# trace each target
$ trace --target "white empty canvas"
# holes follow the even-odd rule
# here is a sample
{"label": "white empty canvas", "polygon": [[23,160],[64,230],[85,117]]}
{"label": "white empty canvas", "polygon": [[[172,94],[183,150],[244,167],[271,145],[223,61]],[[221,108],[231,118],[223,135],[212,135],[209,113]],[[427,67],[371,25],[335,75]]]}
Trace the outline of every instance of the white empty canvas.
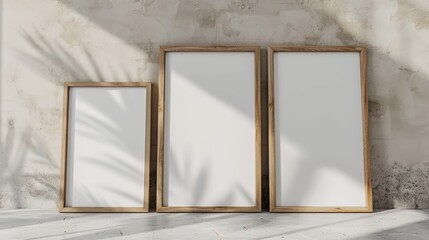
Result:
{"label": "white empty canvas", "polygon": [[258,181],[256,148],[255,107],[255,52],[165,52],[165,91],[163,181],[162,203],[163,207],[179,209],[189,207],[201,208],[210,207],[235,207],[254,208],[258,205],[257,186]]}
{"label": "white empty canvas", "polygon": [[146,142],[149,141],[147,131],[147,107],[148,91],[146,87],[85,87],[70,87],[68,94],[68,116],[65,197],[65,207],[74,208],[149,208],[145,204],[145,190],[147,154]]}
{"label": "white empty canvas", "polygon": [[341,208],[358,211],[367,209],[367,196],[365,174],[364,126],[363,122],[364,116],[362,102],[361,71],[360,52],[348,51],[344,52],[316,51],[297,52],[291,51],[278,51],[273,53],[273,65],[274,121],[275,137],[274,142],[269,144],[275,144],[275,190],[275,208],[287,208],[292,211],[341,211]]}

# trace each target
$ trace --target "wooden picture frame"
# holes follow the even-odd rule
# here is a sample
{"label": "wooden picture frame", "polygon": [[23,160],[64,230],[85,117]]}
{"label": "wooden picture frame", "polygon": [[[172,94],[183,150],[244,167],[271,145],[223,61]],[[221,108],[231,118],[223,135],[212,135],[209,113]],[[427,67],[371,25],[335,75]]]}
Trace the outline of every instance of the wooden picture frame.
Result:
{"label": "wooden picture frame", "polygon": [[[64,84],[62,145],[62,159],[59,204],[59,211],[63,213],[80,212],[148,212],[149,208],[150,139],[151,117],[151,83],[143,82],[72,82]],[[72,179],[76,171],[80,171],[77,176],[84,176],[89,185],[81,184],[80,180]],[[103,144],[105,143],[113,145],[100,148],[90,148],[95,144]],[[96,186],[101,186],[97,188],[80,190],[78,186]],[[96,183],[90,181],[102,177],[106,178]],[[75,158],[75,152],[84,152]],[[87,164],[93,164],[94,168],[89,169]],[[109,183],[109,179],[113,179],[114,183]],[[92,150],[85,149],[85,143],[87,148]],[[141,108],[141,112],[137,111]]]}
{"label": "wooden picture frame", "polygon": [[[159,88],[158,113],[158,148],[157,171],[157,212],[261,212],[261,133],[260,86],[260,51],[259,47],[253,46],[246,47],[230,46],[160,46]],[[177,56],[177,58],[188,56],[195,54],[197,55],[192,64],[185,67],[195,67],[189,71],[191,75],[195,73],[195,69],[199,68],[204,68],[208,71],[213,68],[220,67],[217,65],[222,65],[223,60],[209,66],[203,65],[211,61],[212,57],[204,58],[207,56],[217,56],[222,53],[228,56],[221,58],[226,61],[237,56],[252,54],[251,58],[246,58],[246,63],[242,66],[236,62],[230,66],[238,71],[239,67],[249,66],[249,69],[242,69],[241,71],[255,76],[250,78],[252,84],[242,89],[244,97],[251,95],[250,99],[254,99],[250,102],[253,115],[246,119],[251,119],[252,129],[245,134],[252,134],[251,141],[253,150],[251,154],[256,158],[251,160],[252,165],[248,168],[254,168],[254,189],[251,187],[254,192],[249,198],[254,198],[254,203],[245,206],[241,205],[216,205],[200,203],[196,204],[172,204],[171,197],[164,193],[165,188],[170,191],[169,185],[163,180],[171,175],[165,173],[168,169],[168,160],[169,149],[165,142],[170,140],[168,133],[170,127],[164,124],[169,123],[169,105],[165,103],[167,102],[172,91],[166,83],[170,77],[168,70],[168,56]],[[213,95],[228,90],[229,96],[239,96],[240,93],[229,93],[238,90],[227,85],[221,88],[217,88],[223,84],[217,83],[208,90],[219,89]],[[210,113],[201,108],[193,116],[185,119],[192,121]],[[202,179],[191,182],[196,184],[205,185],[204,176],[211,174],[216,170],[210,168],[206,174],[200,174]],[[199,79],[192,83],[203,84],[199,81],[204,81],[204,77],[200,78],[201,74],[205,71],[200,71]],[[200,90],[193,90],[192,86],[183,91],[189,91],[191,94]],[[195,99],[192,101],[205,101],[204,93],[202,98]],[[195,145],[193,149],[189,151],[189,155],[195,153]],[[179,108],[184,111],[189,109],[183,105]],[[232,166],[224,167],[226,174]],[[211,136],[205,136],[200,139],[205,141]],[[220,159],[219,158],[210,161],[210,165]],[[199,195],[199,198],[204,198],[205,194],[192,194]],[[228,184],[224,184],[222,189],[228,189]],[[206,202],[214,201],[213,198],[207,198]],[[246,165],[241,169],[234,169],[246,171]],[[185,126],[181,126],[188,131],[192,130]],[[185,194],[181,188],[178,194]],[[250,93],[243,90],[251,88]],[[190,167],[194,166],[193,162],[189,162]],[[192,177],[194,172],[186,175]],[[168,198],[169,202],[165,204],[164,201]],[[216,101],[222,101],[216,96]],[[205,131],[208,127],[201,127]],[[223,76],[228,79],[228,74]],[[202,61],[197,60],[200,56]],[[249,65],[247,60],[252,61]],[[224,119],[220,117],[215,117],[218,119]],[[222,80],[222,77],[215,80]],[[231,83],[235,84],[232,78]],[[218,71],[224,73],[222,69]],[[195,136],[188,132],[190,136]],[[184,62],[180,60],[175,62]],[[211,154],[207,157],[213,157]],[[234,190],[241,191],[238,188]],[[226,71],[234,71],[230,69]],[[236,111],[240,111],[237,107]],[[207,193],[207,189],[203,190]],[[210,72],[216,75],[217,73]],[[233,105],[229,103],[226,105]]]}
{"label": "wooden picture frame", "polygon": [[[368,135],[368,105],[366,71],[366,47],[356,46],[284,46],[269,46],[268,67],[269,76],[269,164],[270,212],[373,212],[372,199],[372,192],[370,172],[369,140]],[[363,176],[358,174],[362,178],[359,183],[365,193],[359,193],[361,205],[330,206],[310,205],[287,205],[279,204],[277,198],[283,198],[278,191],[276,184],[277,178],[277,172],[276,163],[281,160],[276,159],[277,150],[280,151],[279,141],[288,141],[288,139],[284,140],[276,140],[283,138],[283,133],[276,132],[277,124],[288,124],[282,119],[281,123],[277,123],[277,110],[282,109],[288,112],[288,108],[277,106],[278,91],[287,91],[284,82],[281,90],[277,85],[276,74],[281,74],[279,69],[276,69],[275,65],[281,55],[275,55],[285,53],[286,59],[289,53],[303,54],[322,53],[357,53],[359,58],[355,61],[360,65],[356,72],[361,75],[355,80],[360,87],[356,95],[360,96],[360,101],[356,104],[362,106],[355,111],[361,111],[361,117],[362,131],[358,130],[357,135],[361,135],[363,141],[361,150],[363,165]],[[310,61],[302,61],[302,69],[306,71],[312,71],[311,67],[314,66]],[[301,180],[288,185],[297,188],[305,188],[304,179],[297,177]],[[321,84],[311,87],[325,89],[326,85]],[[283,65],[276,68],[283,68],[285,72],[292,70],[287,70],[287,66]],[[350,129],[360,129],[360,126],[350,126]],[[288,63],[302,60],[297,59],[290,59]],[[295,114],[300,111],[292,111],[289,116]],[[327,170],[337,171],[332,166]],[[306,81],[304,77],[295,81]],[[300,132],[305,132],[308,130],[304,128]],[[349,75],[343,75],[345,80]],[[289,124],[292,128],[298,126]],[[330,114],[334,111],[330,112],[326,111],[326,114]],[[291,69],[297,66],[292,64]],[[308,193],[302,193],[304,197]],[[325,141],[329,140],[327,135]],[[331,133],[336,132],[331,129]],[[307,94],[303,91],[303,95]],[[276,61],[275,56],[278,56]],[[314,195],[314,192],[309,193]],[[300,198],[305,200],[305,197]],[[324,93],[328,95],[331,93]]]}

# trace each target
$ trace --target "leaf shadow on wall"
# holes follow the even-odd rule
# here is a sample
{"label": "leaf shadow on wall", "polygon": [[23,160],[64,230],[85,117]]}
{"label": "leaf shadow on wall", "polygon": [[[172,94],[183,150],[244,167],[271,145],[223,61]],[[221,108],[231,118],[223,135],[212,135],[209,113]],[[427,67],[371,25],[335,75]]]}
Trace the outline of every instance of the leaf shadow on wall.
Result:
{"label": "leaf shadow on wall", "polygon": [[[392,160],[402,162],[404,155],[398,158],[388,153],[393,152],[405,152],[410,154],[409,158],[423,159],[426,151],[422,151],[425,147],[429,138],[426,128],[427,122],[425,115],[428,111],[420,107],[420,121],[408,115],[404,115],[404,108],[408,100],[403,94],[403,85],[418,91],[413,96],[421,102],[429,98],[426,74],[407,68],[408,63],[403,62],[393,59],[386,53],[382,51],[369,41],[360,41],[346,28],[341,25],[338,19],[327,12],[317,11],[316,14],[326,18],[340,30],[332,44],[338,44],[339,39],[344,44],[361,44],[369,46],[368,75],[374,77],[369,79],[369,93],[371,101],[381,104],[381,108],[389,112],[377,117],[378,113],[371,116],[372,123],[379,122],[381,126],[371,127],[371,137],[372,141],[371,148],[376,154],[372,155],[372,164],[374,195],[374,206],[380,208],[394,206],[394,201],[404,195],[403,189],[396,189],[402,181],[409,182],[414,176],[406,175],[403,180],[395,171],[409,171],[405,169],[396,170],[388,163]],[[66,3],[68,7],[83,15],[106,30],[124,40],[129,41],[128,33],[120,31],[106,23],[106,16],[112,16],[114,20],[116,15],[112,14],[111,9],[98,9],[96,15],[90,14],[86,3],[82,1],[75,1]],[[392,72],[391,87],[388,91],[391,95],[384,97],[376,86],[378,77],[386,78],[378,75],[376,68],[383,68],[383,72]],[[262,113],[267,112],[266,101],[267,97],[266,82],[266,77],[262,76],[262,83],[262,103]],[[419,189],[426,189],[422,187],[413,187],[414,191],[409,197],[414,198],[422,195]],[[315,39],[306,39],[305,44],[328,44]],[[422,186],[428,183],[424,176],[427,176],[427,170],[423,170],[422,178],[418,179]],[[267,166],[268,157],[267,148],[265,148],[263,165]],[[394,126],[397,136],[388,136],[389,129]],[[262,60],[262,73],[266,71],[266,60]],[[263,136],[267,134],[267,124],[263,122]],[[48,56],[57,55],[53,51],[42,51]],[[151,48],[154,53],[160,42],[155,42]],[[370,112],[375,110],[378,105],[373,103],[370,107]],[[387,140],[393,140],[399,143],[391,146]],[[53,66],[61,68],[56,61],[52,61]],[[268,202],[268,195],[264,194],[264,203]],[[380,137],[373,134],[378,131],[382,132]],[[263,186],[267,186],[267,180],[264,180]],[[68,61],[64,61],[65,66],[69,66]],[[406,39],[402,46],[407,47]],[[150,10],[150,4],[144,8]],[[397,147],[401,148],[397,151],[392,151]],[[168,39],[162,44],[172,41]],[[410,146],[415,151],[409,151]],[[141,17],[142,22],[147,18]],[[230,43],[236,43],[232,39]],[[396,74],[402,77],[393,76]],[[267,139],[262,141],[267,143]],[[75,79],[83,79],[79,77]]]}
{"label": "leaf shadow on wall", "polygon": [[[26,206],[26,202],[22,202],[23,198],[23,192],[27,192],[31,197],[38,198],[45,200],[58,200],[58,189],[55,183],[60,181],[57,175],[49,173],[49,169],[60,169],[52,160],[52,157],[48,154],[49,150],[42,136],[34,129],[29,126],[19,131],[16,130],[14,119],[9,119],[5,140],[2,146],[2,157],[0,163],[0,176],[2,180],[2,188],[9,190],[10,195],[0,196],[11,199],[0,199],[0,203],[7,200],[13,202],[15,208],[21,208]],[[25,165],[30,161],[39,164],[44,168],[44,171],[34,174],[26,173]],[[17,138],[24,139],[24,141],[17,141]]]}
{"label": "leaf shadow on wall", "polygon": [[[62,87],[64,82],[106,82],[106,76],[113,76],[114,81],[123,82],[134,82],[130,74],[125,69],[121,74],[125,79],[117,76],[118,73],[112,70],[112,72],[102,72],[96,62],[92,53],[87,48],[83,49],[86,62],[90,63],[90,66],[84,66],[62,45],[55,41],[48,42],[41,32],[36,29],[31,33],[22,33],[22,37],[37,51],[38,55],[30,54],[24,51],[16,50],[17,56],[24,62],[32,67],[36,74],[40,75],[57,86],[57,96],[63,89]],[[105,130],[110,132],[110,137],[106,140],[116,145],[126,147],[127,145],[117,140],[114,136],[122,136],[127,133],[119,125],[112,126],[103,121],[96,119],[91,116],[87,116],[84,120],[87,124],[92,124]],[[152,151],[151,158],[151,165],[156,165],[153,148],[156,144],[156,131],[151,130],[151,145],[149,151]],[[117,101],[113,101],[110,106],[119,109],[122,116],[130,116],[131,113]],[[104,156],[111,160],[101,164],[97,164],[101,167],[117,168],[115,159],[111,159],[113,156]],[[124,173],[132,176],[135,169],[127,166],[123,166],[118,169],[122,169]],[[151,129],[156,128],[156,114],[152,114],[152,124]],[[156,94],[152,94],[152,103],[157,104]],[[96,136],[89,131],[84,133],[87,137]],[[85,102],[94,108],[98,108],[89,100]],[[151,183],[156,175],[152,170],[151,177]],[[93,200],[96,198],[89,193],[88,197]],[[153,86],[152,91],[156,92],[158,86]],[[58,197],[49,199],[56,202]],[[157,108],[151,108],[152,112],[156,112]],[[150,196],[154,196],[152,187]],[[47,67],[49,72],[44,71]],[[95,159],[88,159],[89,162]],[[133,120],[130,117],[129,121]],[[57,178],[60,178],[58,173]],[[57,193],[59,188],[56,188]],[[143,176],[133,176],[137,177]]]}
{"label": "leaf shadow on wall", "polygon": [[[5,82],[3,77],[0,82],[0,180],[0,207],[6,207],[21,208],[29,206],[27,202],[33,199],[38,199],[44,201],[57,201],[58,197],[58,191],[59,175],[51,173],[59,169],[59,166],[51,155],[43,134],[41,133],[42,129],[36,129],[30,125],[22,126],[17,126],[18,119],[11,117],[5,119],[3,109],[3,93],[2,84]],[[30,162],[39,165],[43,170],[32,174],[27,166]],[[3,3],[1,0],[0,5],[0,39],[2,39],[3,29]],[[15,225],[25,226],[29,222],[24,219],[17,218]],[[3,57],[3,43],[0,52],[0,74],[3,66],[2,58]],[[7,124],[3,125],[2,120],[7,120]],[[50,218],[46,221],[55,221]],[[14,217],[7,219],[13,221]]]}

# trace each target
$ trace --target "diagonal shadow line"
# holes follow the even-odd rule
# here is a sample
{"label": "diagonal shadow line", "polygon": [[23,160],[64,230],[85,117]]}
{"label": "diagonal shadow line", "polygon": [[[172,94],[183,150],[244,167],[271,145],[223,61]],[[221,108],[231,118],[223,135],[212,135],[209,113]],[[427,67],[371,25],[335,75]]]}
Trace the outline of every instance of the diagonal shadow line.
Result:
{"label": "diagonal shadow line", "polygon": [[[112,237],[112,235],[121,236],[121,232],[126,234],[127,237],[138,234],[149,232],[153,233],[158,231],[162,231],[168,229],[174,229],[178,227],[182,227],[200,223],[202,222],[212,222],[237,216],[239,214],[223,214],[208,219],[206,218],[202,221],[198,218],[198,214],[182,214],[178,213],[173,215],[160,213],[161,214],[151,215],[145,218],[143,213],[143,219],[135,219],[127,220],[125,223],[113,226],[92,229],[84,231],[70,232],[63,234],[56,234],[40,236],[31,239],[42,239],[52,237],[59,237],[65,235],[72,235],[81,233],[85,233],[85,234],[67,238],[68,239],[90,239],[92,240],[107,239]],[[148,228],[143,230],[142,229],[142,225]],[[167,217],[167,224],[164,221]],[[90,215],[95,217],[98,215]]]}
{"label": "diagonal shadow line", "polygon": [[[287,231],[278,234],[272,235],[269,236],[269,238],[279,237],[283,235],[293,234],[295,233],[304,232],[308,230],[311,230],[325,227],[330,226],[334,226],[332,225],[347,223],[357,221],[364,219],[372,218],[376,216],[383,215],[387,215],[391,214],[392,211],[398,211],[396,210],[383,210],[379,209],[373,213],[362,213],[364,216],[359,217],[347,220],[343,220],[331,222],[330,223],[320,224],[316,226],[306,227],[295,230]],[[253,240],[265,239],[267,238],[253,238]],[[323,214],[333,214],[331,213],[320,213]],[[295,214],[295,215],[300,213],[292,213]],[[425,212],[428,214],[429,216],[429,212]],[[347,214],[345,213],[339,213],[342,214]]]}
{"label": "diagonal shadow line", "polygon": [[77,218],[88,216],[84,214],[76,214],[64,216],[60,215],[55,215],[51,217],[40,219],[40,216],[43,216],[46,210],[30,210],[30,213],[27,213],[28,209],[23,210],[11,209],[10,212],[4,209],[1,210],[2,216],[6,216],[6,220],[4,217],[0,217],[0,230],[5,229],[10,230],[16,228],[25,227],[35,225],[60,221],[68,220]]}
{"label": "diagonal shadow line", "polygon": [[378,239],[406,239],[423,240],[427,240],[427,236],[429,235],[429,231],[427,227],[429,224],[429,220],[424,220],[415,222],[384,230],[379,231],[354,238],[351,238],[351,240],[357,240]]}

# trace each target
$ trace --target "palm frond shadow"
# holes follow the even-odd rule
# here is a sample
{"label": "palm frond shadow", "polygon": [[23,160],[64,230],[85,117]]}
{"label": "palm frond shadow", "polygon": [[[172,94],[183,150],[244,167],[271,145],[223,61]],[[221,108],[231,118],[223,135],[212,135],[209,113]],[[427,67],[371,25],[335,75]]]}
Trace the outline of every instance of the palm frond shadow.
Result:
{"label": "palm frond shadow", "polygon": [[[22,202],[23,192],[33,197],[49,201],[57,201],[58,197],[58,188],[55,183],[59,183],[59,174],[45,172],[50,169],[59,169],[59,167],[52,159],[49,153],[49,149],[44,140],[35,130],[28,126],[21,131],[15,130],[14,121],[10,118],[4,144],[1,149],[3,153],[0,162],[0,176],[2,177],[1,186],[10,189],[10,193],[8,197],[12,198],[15,208],[19,208],[26,207],[26,203]],[[26,173],[24,170],[29,161],[36,163],[45,170],[37,173]],[[4,195],[0,195],[0,208],[2,204]],[[17,139],[26,139],[23,141],[17,141]],[[8,204],[6,200],[4,204]]]}
{"label": "palm frond shadow", "polygon": [[[39,58],[21,50],[16,50],[19,58],[20,58],[29,65],[33,66],[32,70],[39,71],[35,73],[45,77],[48,80],[57,85],[60,85],[64,82],[75,82],[94,81],[94,78],[78,60],[70,54],[65,47],[57,42],[48,42],[41,32],[36,29],[32,34],[26,32],[22,33],[22,37],[38,52]],[[99,68],[89,50],[85,48],[84,50],[87,58],[92,65],[91,69],[95,71],[97,77],[96,81],[105,82],[104,78]],[[43,71],[47,66],[51,73],[58,78],[52,78]]]}
{"label": "palm frond shadow", "polygon": [[[48,42],[42,33],[36,29],[31,33],[25,32],[20,34],[29,43],[38,54],[34,55],[21,50],[16,50],[17,56],[30,66],[34,66],[31,69],[49,81],[58,86],[57,91],[60,91],[63,82],[80,82],[97,81],[102,82],[106,81],[107,76],[117,78],[116,72],[101,72],[95,57],[87,48],[83,48],[86,59],[90,66],[84,66],[62,45],[59,42],[53,41]],[[114,145],[121,147],[124,152],[129,152],[130,148],[143,147],[145,144],[137,146],[135,139],[125,138],[121,139],[129,139],[125,142],[118,141],[118,136],[133,136],[130,131],[124,131],[124,127],[119,125],[104,112],[96,107],[101,102],[93,102],[94,99],[81,99],[86,104],[98,112],[104,119],[103,121],[90,114],[83,116],[78,121],[92,127],[94,129],[99,129],[108,134],[109,137],[103,139]],[[119,102],[112,99],[109,103],[104,103],[118,111],[118,116],[127,119],[129,125],[138,124],[136,119],[131,118],[132,113],[124,106]],[[96,159],[87,159],[100,166],[98,167],[111,168],[118,168],[118,165],[113,163],[119,159],[103,154],[104,162],[97,162]],[[119,168],[125,174],[139,180],[143,177],[136,174],[137,170],[130,166],[119,166]],[[78,132],[88,138],[97,137],[97,133],[89,129]],[[131,74],[125,70],[121,73],[125,76],[125,79],[118,79],[118,81],[132,81]],[[129,99],[140,100],[134,95],[132,96],[128,94]],[[43,69],[49,69],[48,75]],[[106,189],[115,190],[107,187]]]}

